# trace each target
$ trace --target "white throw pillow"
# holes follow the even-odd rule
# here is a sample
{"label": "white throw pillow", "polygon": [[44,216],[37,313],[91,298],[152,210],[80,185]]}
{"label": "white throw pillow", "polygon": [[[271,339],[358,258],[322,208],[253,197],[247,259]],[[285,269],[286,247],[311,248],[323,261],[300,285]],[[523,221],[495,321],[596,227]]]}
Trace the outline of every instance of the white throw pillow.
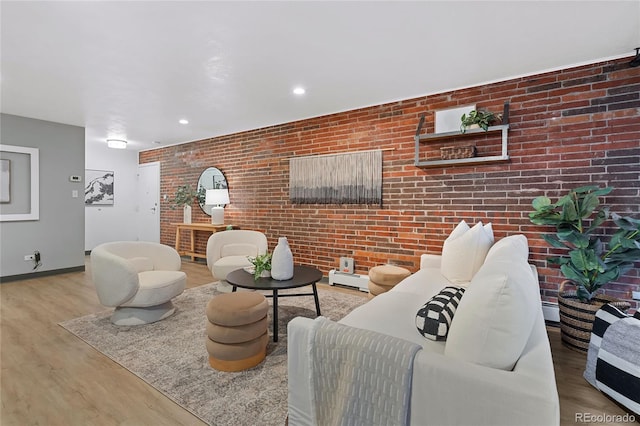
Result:
{"label": "white throw pillow", "polygon": [[460,303],[451,324],[444,355],[493,368],[508,370],[512,370],[520,356],[528,340],[540,307],[539,286],[527,262],[518,255],[514,255],[511,259],[505,257],[487,261],[473,278]]}
{"label": "white throw pillow", "polygon": [[461,221],[444,242],[442,251],[441,270],[441,274],[451,282],[463,286],[467,285],[482,265],[488,252],[492,245],[493,241],[493,233],[489,223],[486,228],[480,221],[470,229],[464,221]]}
{"label": "white throw pillow", "polygon": [[522,258],[526,261],[529,255],[528,240],[524,235],[519,234],[506,237],[499,240],[491,247],[485,258],[485,262],[492,260],[505,257],[512,258],[515,256]]}

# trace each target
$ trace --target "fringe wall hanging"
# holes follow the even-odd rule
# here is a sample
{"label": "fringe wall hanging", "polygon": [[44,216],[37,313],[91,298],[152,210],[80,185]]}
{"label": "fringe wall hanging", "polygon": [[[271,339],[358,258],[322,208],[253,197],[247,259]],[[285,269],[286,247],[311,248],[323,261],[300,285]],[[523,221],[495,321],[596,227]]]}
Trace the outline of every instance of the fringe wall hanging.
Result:
{"label": "fringe wall hanging", "polygon": [[382,150],[377,150],[348,153],[300,157],[290,158],[290,201],[295,204],[382,204]]}

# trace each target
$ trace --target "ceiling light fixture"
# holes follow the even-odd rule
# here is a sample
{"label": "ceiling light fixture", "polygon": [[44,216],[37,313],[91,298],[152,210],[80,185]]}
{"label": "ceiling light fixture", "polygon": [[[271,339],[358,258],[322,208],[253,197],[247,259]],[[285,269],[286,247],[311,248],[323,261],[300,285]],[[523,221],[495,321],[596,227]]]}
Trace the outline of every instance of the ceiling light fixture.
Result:
{"label": "ceiling light fixture", "polygon": [[190,122],[186,119],[181,119],[180,118],[179,123],[185,125],[189,123]]}
{"label": "ceiling light fixture", "polygon": [[118,149],[126,149],[127,145],[127,141],[118,139],[107,139],[107,145],[109,148]]}
{"label": "ceiling light fixture", "polygon": [[293,89],[293,93],[297,95],[302,95],[306,93],[306,90],[302,87],[298,86]]}

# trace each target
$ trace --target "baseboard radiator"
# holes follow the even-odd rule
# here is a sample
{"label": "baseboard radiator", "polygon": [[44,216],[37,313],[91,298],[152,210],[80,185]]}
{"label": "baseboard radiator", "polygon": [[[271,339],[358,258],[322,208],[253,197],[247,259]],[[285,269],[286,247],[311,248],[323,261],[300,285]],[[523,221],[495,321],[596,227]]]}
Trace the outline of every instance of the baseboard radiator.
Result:
{"label": "baseboard radiator", "polygon": [[542,301],[542,308],[545,321],[556,322],[560,323],[559,309],[558,304]]}
{"label": "baseboard radiator", "polygon": [[364,275],[343,273],[335,270],[329,270],[329,284],[333,286],[337,285],[342,286],[357,288],[361,291],[368,292],[368,283],[369,279],[368,275]]}

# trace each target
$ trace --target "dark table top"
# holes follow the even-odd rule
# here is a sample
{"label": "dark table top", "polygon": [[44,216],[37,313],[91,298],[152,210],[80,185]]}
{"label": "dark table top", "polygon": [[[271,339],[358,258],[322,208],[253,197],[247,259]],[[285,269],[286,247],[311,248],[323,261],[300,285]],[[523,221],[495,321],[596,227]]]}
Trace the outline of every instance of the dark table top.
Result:
{"label": "dark table top", "polygon": [[228,274],[226,280],[229,284],[243,288],[261,290],[276,290],[287,289],[306,286],[318,282],[322,277],[322,272],[313,267],[301,265],[295,265],[293,278],[281,281],[270,278],[260,278],[254,281],[254,275],[249,273],[242,269],[235,270]]}

